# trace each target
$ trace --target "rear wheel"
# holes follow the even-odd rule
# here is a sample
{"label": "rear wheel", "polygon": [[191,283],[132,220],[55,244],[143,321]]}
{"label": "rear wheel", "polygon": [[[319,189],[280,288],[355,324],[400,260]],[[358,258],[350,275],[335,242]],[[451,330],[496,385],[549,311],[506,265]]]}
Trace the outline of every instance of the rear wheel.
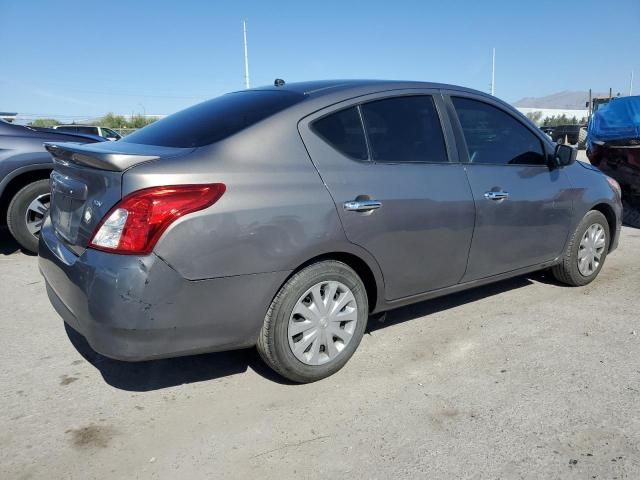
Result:
{"label": "rear wheel", "polygon": [[20,246],[27,250],[36,253],[38,248],[38,239],[44,217],[49,208],[50,200],[50,196],[49,181],[45,179],[36,181],[25,186],[15,194],[8,206],[7,219],[7,223],[9,230]]}
{"label": "rear wheel", "polygon": [[275,297],[266,315],[257,345],[261,357],[268,365],[285,378],[300,383],[312,382],[331,375],[343,367],[356,350],[363,336],[368,316],[368,303],[365,287],[356,273],[344,263],[336,261],[323,261],[304,268],[289,279]]}
{"label": "rear wheel", "polygon": [[610,239],[609,226],[605,217],[601,212],[593,210],[587,213],[573,234],[564,253],[562,263],[553,267],[552,272],[556,279],[571,286],[580,286],[588,284],[596,278],[604,263],[609,247]]}

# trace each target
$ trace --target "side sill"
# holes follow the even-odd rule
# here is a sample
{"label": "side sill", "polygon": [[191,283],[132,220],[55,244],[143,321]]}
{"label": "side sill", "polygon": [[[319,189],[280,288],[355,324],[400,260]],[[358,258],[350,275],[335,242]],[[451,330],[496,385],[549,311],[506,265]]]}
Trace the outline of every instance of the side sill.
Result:
{"label": "side sill", "polygon": [[515,277],[554,266],[560,262],[560,256],[554,260],[492,276],[463,283],[457,284],[452,286],[390,301],[388,299],[381,307],[376,309],[376,312],[385,311],[424,301],[454,293],[496,282]]}

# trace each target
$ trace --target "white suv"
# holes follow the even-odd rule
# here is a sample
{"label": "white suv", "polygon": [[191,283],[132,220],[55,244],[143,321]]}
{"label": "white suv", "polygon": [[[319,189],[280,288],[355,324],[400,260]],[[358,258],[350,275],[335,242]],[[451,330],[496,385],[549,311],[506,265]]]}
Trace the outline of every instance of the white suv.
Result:
{"label": "white suv", "polygon": [[111,141],[119,140],[122,136],[120,134],[109,128],[97,126],[77,125],[58,125],[51,128],[68,132],[75,133],[80,133],[97,135]]}

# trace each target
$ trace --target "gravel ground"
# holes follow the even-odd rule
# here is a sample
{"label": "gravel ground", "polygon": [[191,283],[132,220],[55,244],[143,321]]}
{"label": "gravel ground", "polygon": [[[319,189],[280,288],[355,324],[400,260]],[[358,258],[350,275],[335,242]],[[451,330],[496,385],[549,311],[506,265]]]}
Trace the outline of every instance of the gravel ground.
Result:
{"label": "gravel ground", "polygon": [[119,363],[99,356],[72,332],[68,332],[47,301],[35,258],[18,251],[5,232],[0,232],[0,465],[1,479],[262,478],[445,478],[559,478],[640,479],[640,316],[637,311],[640,280],[640,230],[624,228],[619,250],[609,257],[598,280],[579,289],[559,286],[542,273],[523,277],[390,312],[382,319],[371,319],[369,331],[355,356],[340,373],[321,382],[301,386],[285,384],[262,366],[253,350],[136,364]]}

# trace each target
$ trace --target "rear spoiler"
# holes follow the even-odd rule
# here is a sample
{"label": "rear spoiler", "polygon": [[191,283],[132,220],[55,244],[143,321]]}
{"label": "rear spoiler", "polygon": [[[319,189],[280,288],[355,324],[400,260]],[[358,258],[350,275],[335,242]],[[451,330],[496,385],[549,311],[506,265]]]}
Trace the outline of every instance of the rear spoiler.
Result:
{"label": "rear spoiler", "polygon": [[100,151],[96,146],[101,144],[83,144],[67,142],[61,143],[55,143],[47,142],[43,145],[49,153],[53,156],[54,162],[66,164],[73,163],[87,166],[98,169],[112,171],[123,171],[137,164],[148,161],[155,160],[161,157],[154,155],[146,155],[126,153],[119,153],[116,151]]}

